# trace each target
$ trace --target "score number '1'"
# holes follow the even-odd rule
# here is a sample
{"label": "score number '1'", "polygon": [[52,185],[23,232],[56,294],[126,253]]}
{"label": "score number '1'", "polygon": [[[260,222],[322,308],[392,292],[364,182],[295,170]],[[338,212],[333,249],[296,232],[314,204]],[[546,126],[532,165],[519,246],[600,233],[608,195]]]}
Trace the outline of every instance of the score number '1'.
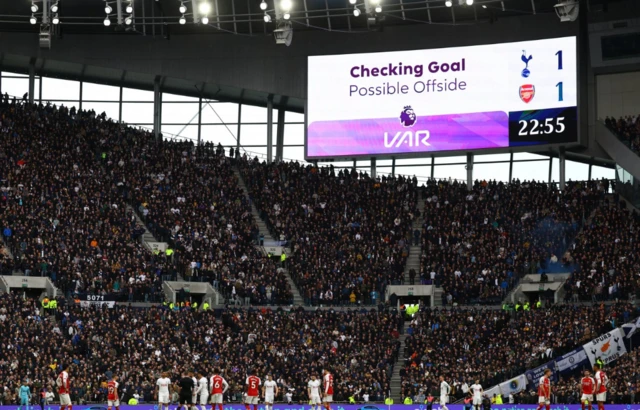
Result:
{"label": "score number '1'", "polygon": [[[558,70],[562,70],[563,68],[563,54],[562,50],[560,50],[555,54],[558,58]],[[556,88],[558,89],[558,101],[563,101],[563,82],[560,82],[556,84]]]}

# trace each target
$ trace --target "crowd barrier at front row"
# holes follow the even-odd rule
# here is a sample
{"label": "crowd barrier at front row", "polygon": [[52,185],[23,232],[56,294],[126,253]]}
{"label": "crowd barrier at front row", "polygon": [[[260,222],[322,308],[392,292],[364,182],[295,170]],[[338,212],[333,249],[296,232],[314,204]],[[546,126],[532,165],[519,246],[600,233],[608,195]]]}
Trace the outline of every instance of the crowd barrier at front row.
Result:
{"label": "crowd barrier at front row", "polygon": [[[331,407],[332,410],[426,410],[427,405],[415,404],[410,405],[396,404],[392,405],[376,404],[365,404],[355,405],[337,404],[333,403]],[[536,404],[506,404],[502,405],[492,405],[491,410],[532,410],[537,408]],[[640,404],[605,404],[605,410],[640,410]],[[119,410],[158,410],[158,404],[140,404],[138,405],[121,405]],[[274,404],[273,410],[311,410],[311,406],[307,405],[300,405]],[[88,404],[86,405],[74,405],[72,410],[107,410],[107,404]],[[564,405],[560,404],[551,405],[551,410],[581,410],[581,404]],[[224,410],[245,410],[244,404],[229,404],[224,406]],[[449,410],[464,410],[464,405],[455,404],[451,404],[447,406]],[[18,410],[21,406],[9,405],[0,406],[0,410]],[[45,406],[45,410],[59,410],[59,406],[53,404]],[[41,410],[39,405],[30,405],[28,410]],[[433,410],[440,410],[439,404],[433,404]],[[171,405],[169,410],[177,410],[178,405]],[[264,405],[259,405],[257,410],[265,410]],[[597,409],[597,404],[594,403],[594,409]],[[211,409],[211,405],[207,405],[207,409]],[[24,405],[20,410],[26,410]]]}

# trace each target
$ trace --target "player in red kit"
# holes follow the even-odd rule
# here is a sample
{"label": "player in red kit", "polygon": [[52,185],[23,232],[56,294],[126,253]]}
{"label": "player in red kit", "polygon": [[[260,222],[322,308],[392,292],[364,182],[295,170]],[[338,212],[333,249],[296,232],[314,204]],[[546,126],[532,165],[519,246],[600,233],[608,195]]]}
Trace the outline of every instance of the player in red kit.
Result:
{"label": "player in red kit", "polygon": [[56,384],[58,387],[58,391],[61,405],[60,410],[65,410],[66,407],[68,410],[72,410],[72,404],[70,398],[70,380],[68,372],[66,370],[66,366],[61,366],[62,371],[56,380]]}
{"label": "player in red kit", "polygon": [[540,379],[539,384],[538,390],[539,400],[539,404],[536,410],[540,410],[544,407],[546,407],[546,410],[550,410],[550,399],[551,387],[550,383],[551,369],[545,369],[544,374]]}
{"label": "player in red kit", "polygon": [[261,380],[250,371],[246,381],[247,388],[245,400],[245,406],[246,410],[251,410],[249,406],[253,405],[253,410],[258,410],[258,406],[260,391]]}
{"label": "player in red kit", "polygon": [[604,410],[604,403],[606,400],[607,387],[609,379],[608,378],[604,371],[602,371],[600,365],[596,364],[593,367],[596,372],[595,378],[596,386],[596,400],[598,404],[598,410]]}
{"label": "player in red kit", "polygon": [[323,369],[323,393],[322,400],[324,404],[324,408],[327,410],[330,410],[330,404],[333,400],[333,382],[334,384],[333,376],[327,369]]}
{"label": "player in red kit", "polygon": [[223,396],[226,392],[229,386],[225,379],[220,375],[220,369],[214,369],[214,374],[210,380],[211,392],[211,396],[212,410],[214,410],[217,403],[219,410],[223,410]]}
{"label": "player in red kit", "polygon": [[593,395],[595,390],[595,383],[594,379],[590,376],[590,372],[587,370],[584,371],[584,376],[581,380],[581,387],[582,393],[581,398],[582,410],[585,410],[585,404],[588,405],[588,410],[592,410]]}
{"label": "player in red kit", "polygon": [[112,405],[117,410],[119,410],[120,404],[118,391],[119,383],[117,382],[118,376],[113,376],[109,381],[107,385],[107,389],[108,395],[107,394],[108,404],[108,410],[112,410]]}

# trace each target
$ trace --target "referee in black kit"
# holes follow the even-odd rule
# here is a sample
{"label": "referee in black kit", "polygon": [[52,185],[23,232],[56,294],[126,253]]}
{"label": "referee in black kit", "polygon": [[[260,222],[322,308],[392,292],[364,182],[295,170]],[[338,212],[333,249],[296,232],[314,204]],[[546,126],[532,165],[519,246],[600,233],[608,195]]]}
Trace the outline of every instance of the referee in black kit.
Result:
{"label": "referee in black kit", "polygon": [[192,404],[192,398],[193,392],[195,388],[195,384],[192,377],[187,375],[189,374],[183,373],[181,378],[178,382],[177,385],[179,392],[179,406],[177,410],[181,409],[184,404],[187,410]]}

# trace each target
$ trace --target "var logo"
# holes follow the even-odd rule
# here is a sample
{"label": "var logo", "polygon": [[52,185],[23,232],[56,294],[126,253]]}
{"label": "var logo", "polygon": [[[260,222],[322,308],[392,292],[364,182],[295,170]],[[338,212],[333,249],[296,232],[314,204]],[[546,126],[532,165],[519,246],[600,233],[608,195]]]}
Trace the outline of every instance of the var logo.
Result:
{"label": "var logo", "polygon": [[429,131],[425,130],[418,131],[414,132],[408,130],[406,131],[399,131],[395,134],[391,140],[389,140],[389,133],[387,132],[384,133],[384,142],[385,148],[390,148],[394,147],[398,148],[404,144],[408,145],[409,147],[430,146],[428,142],[430,135]]}

